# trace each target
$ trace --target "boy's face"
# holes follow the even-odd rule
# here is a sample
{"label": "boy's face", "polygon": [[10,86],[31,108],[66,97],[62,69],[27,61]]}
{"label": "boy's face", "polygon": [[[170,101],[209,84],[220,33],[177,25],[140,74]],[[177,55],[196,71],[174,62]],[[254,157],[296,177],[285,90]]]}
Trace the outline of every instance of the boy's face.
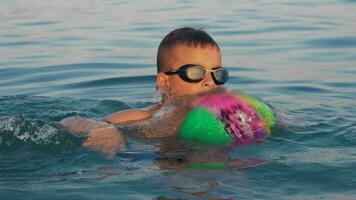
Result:
{"label": "boy's face", "polygon": [[[193,64],[201,66],[207,69],[211,69],[223,66],[222,65],[221,52],[215,47],[208,46],[204,48],[196,47],[191,47],[183,44],[175,46],[166,58],[164,72],[178,69],[182,66],[189,64]],[[177,74],[173,75],[167,75],[161,72],[157,76],[157,86],[164,92],[171,92],[178,96],[187,95],[191,95],[207,91],[219,87],[216,85],[210,72],[207,72],[204,79],[199,82],[193,83],[182,80]]]}

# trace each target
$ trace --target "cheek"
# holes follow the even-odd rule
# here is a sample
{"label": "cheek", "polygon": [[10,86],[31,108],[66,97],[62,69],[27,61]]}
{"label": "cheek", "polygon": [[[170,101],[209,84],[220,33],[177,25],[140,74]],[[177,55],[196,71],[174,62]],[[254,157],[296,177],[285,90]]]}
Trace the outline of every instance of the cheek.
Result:
{"label": "cheek", "polygon": [[178,77],[173,77],[169,79],[169,86],[168,90],[173,92],[177,95],[179,96],[184,95],[191,95],[206,91],[214,88],[218,86],[215,85],[210,87],[205,87],[202,82],[196,83],[192,83],[186,82],[182,80]]}
{"label": "cheek", "polygon": [[178,77],[178,79],[176,78],[170,80],[170,85],[169,89],[178,95],[183,95],[195,93],[199,88],[199,84],[194,84],[186,82],[182,80]]}

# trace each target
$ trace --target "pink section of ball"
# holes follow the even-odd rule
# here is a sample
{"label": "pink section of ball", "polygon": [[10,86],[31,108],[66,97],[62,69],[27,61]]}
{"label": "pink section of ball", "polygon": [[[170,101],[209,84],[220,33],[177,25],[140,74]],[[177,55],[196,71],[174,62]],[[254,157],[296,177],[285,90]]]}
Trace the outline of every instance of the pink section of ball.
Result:
{"label": "pink section of ball", "polygon": [[226,93],[220,93],[218,94],[210,95],[200,100],[197,104],[201,107],[206,107],[218,116],[222,120],[225,125],[227,131],[232,134],[236,137],[236,143],[243,144],[255,142],[262,140],[268,133],[263,129],[265,122],[255,110],[248,103],[245,99],[240,96],[234,94]]}

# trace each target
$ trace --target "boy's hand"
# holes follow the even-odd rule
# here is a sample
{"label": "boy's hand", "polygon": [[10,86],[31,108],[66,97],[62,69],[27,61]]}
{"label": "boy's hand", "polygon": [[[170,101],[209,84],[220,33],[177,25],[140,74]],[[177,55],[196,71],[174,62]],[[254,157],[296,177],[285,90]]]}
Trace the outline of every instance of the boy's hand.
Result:
{"label": "boy's hand", "polygon": [[71,117],[63,119],[59,122],[60,126],[75,135],[80,136],[87,136],[86,140],[82,145],[87,148],[102,152],[107,156],[112,157],[120,150],[125,147],[125,143],[124,138],[119,130],[113,126],[104,122],[80,117]]}
{"label": "boy's hand", "polygon": [[118,129],[111,125],[107,124],[106,126],[101,126],[93,128],[88,135],[88,137],[84,143],[83,144],[84,147],[98,151],[99,151],[103,153],[107,156],[109,157],[113,157],[118,151],[123,149],[125,147],[125,143],[124,138],[121,133]]}

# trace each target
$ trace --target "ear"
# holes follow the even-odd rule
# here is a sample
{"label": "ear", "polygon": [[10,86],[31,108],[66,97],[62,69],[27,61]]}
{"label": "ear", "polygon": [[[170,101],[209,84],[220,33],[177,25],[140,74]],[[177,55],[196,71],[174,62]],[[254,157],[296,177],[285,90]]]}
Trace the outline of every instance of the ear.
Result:
{"label": "ear", "polygon": [[168,76],[162,72],[159,72],[156,77],[156,85],[157,89],[158,89],[164,92],[167,91],[168,91],[169,85]]}

